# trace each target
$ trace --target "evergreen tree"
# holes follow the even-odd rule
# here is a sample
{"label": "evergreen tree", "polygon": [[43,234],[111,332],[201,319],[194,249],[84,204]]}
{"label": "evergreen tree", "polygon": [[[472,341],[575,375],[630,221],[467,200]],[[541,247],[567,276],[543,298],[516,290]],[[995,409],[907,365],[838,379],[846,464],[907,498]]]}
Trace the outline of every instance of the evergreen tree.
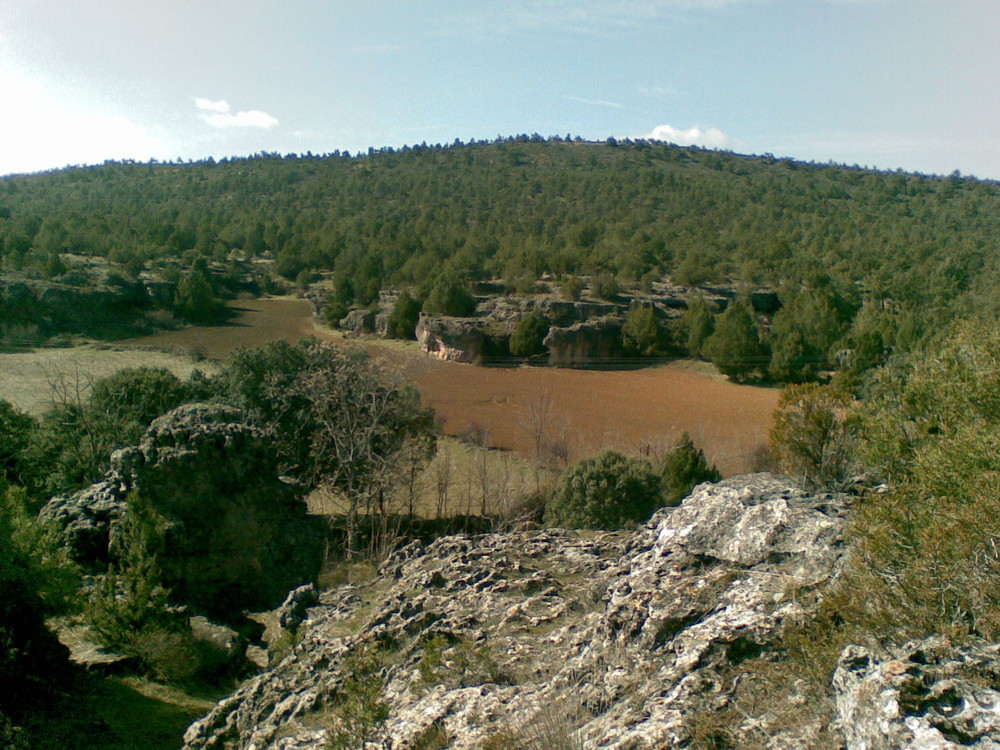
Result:
{"label": "evergreen tree", "polygon": [[387,323],[387,332],[390,337],[400,339],[415,339],[415,326],[419,318],[420,308],[420,303],[414,299],[406,290],[400,292],[393,310],[390,314]]}
{"label": "evergreen tree", "polygon": [[623,345],[626,351],[643,356],[659,356],[665,354],[669,348],[669,332],[658,322],[653,305],[633,305],[627,313],[622,330]]}
{"label": "evergreen tree", "polygon": [[545,347],[542,343],[549,329],[549,322],[545,317],[536,312],[532,312],[520,320],[510,338],[509,345],[511,353],[518,357],[530,357],[545,352]]}
{"label": "evergreen tree", "polygon": [[619,529],[630,523],[646,521],[662,503],[660,491],[660,478],[646,460],[628,458],[614,451],[606,451],[599,455],[582,461],[565,472],[545,508],[545,520],[548,525],[568,528]]}
{"label": "evergreen tree", "polygon": [[704,345],[703,352],[723,374],[739,379],[746,378],[755,371],[764,371],[768,364],[768,351],[761,342],[749,300],[745,297],[739,297],[729,305],[725,312],[718,318],[714,332]]}
{"label": "evergreen tree", "polygon": [[682,326],[685,336],[685,343],[690,357],[702,357],[704,344],[714,332],[715,326],[715,318],[703,296],[697,295],[691,299],[682,319]]}
{"label": "evergreen tree", "polygon": [[664,458],[660,467],[660,471],[663,482],[663,499],[666,506],[675,506],[692,491],[695,485],[704,482],[716,482],[722,478],[715,466],[709,464],[703,451],[695,446],[688,434],[684,433],[674,447]]}
{"label": "evergreen tree", "polygon": [[469,292],[465,281],[449,274],[442,274],[433,285],[428,296],[423,305],[423,311],[432,314],[461,317],[473,315],[475,309],[475,300]]}

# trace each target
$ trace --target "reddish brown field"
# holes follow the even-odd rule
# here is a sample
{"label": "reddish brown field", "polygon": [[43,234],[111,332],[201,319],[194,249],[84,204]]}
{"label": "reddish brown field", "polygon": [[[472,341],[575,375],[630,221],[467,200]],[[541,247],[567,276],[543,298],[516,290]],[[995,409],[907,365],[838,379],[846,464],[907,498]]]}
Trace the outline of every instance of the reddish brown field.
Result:
{"label": "reddish brown field", "polygon": [[[446,432],[457,436],[473,426],[487,430],[491,444],[533,458],[536,434],[542,434],[544,442],[560,444],[572,460],[608,447],[630,453],[657,452],[672,445],[683,431],[688,433],[726,475],[752,470],[755,454],[766,442],[778,396],[777,390],[735,385],[718,376],[708,365],[688,361],[628,371],[595,371],[549,368],[488,368],[433,360],[420,353],[414,345],[370,345],[399,365],[420,390],[426,404],[433,407]],[[309,304],[303,300],[269,299],[238,302],[240,313],[230,325],[179,330],[127,342],[195,350],[205,356],[222,359],[239,345],[254,346],[281,338],[295,340],[312,334],[342,343],[343,337],[314,328]]]}

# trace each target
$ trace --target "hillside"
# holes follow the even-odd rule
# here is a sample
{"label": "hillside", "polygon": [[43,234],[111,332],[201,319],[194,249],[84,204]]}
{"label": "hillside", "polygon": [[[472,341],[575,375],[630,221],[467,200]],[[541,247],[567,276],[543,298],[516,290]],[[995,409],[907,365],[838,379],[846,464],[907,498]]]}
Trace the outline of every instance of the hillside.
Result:
{"label": "hillside", "polygon": [[[754,157],[643,142],[592,143],[521,136],[498,141],[371,151],[366,155],[286,156],[265,153],[253,158],[193,163],[110,164],[0,180],[0,253],[5,274],[59,277],[68,271],[60,254],[107,257],[116,278],[133,279],[152,272],[178,281],[184,269],[211,262],[215,292],[248,269],[235,259],[269,260],[284,278],[306,282],[316,272],[335,272],[346,304],[371,305],[381,288],[413,287],[422,299],[442,275],[469,280],[504,278],[512,289],[528,289],[541,275],[610,274],[625,284],[645,284],[668,276],[686,286],[717,282],[786,289],[786,302],[798,289],[831,286],[844,301],[840,335],[848,331],[862,298],[873,303],[860,328],[879,328],[888,344],[908,348],[926,332],[928,320],[983,306],[1000,273],[996,263],[1000,222],[1000,186],[956,175],[944,178]],[[77,283],[88,281],[77,268]]]}

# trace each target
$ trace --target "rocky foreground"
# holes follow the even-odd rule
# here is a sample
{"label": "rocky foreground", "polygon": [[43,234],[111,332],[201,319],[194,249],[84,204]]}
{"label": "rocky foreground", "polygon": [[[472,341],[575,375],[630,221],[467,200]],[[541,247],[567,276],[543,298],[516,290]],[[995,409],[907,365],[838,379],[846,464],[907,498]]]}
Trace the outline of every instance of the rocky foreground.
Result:
{"label": "rocky foreground", "polygon": [[[441,539],[427,546],[414,543],[393,554],[372,582],[325,591],[300,619],[285,617],[291,650],[268,670],[248,681],[187,730],[184,749],[317,750],[330,747],[409,748],[628,748],[713,747],[706,718],[728,707],[737,689],[732,666],[765,653],[786,627],[811,616],[825,584],[837,575],[844,561],[844,498],[808,494],[772,475],[752,475],[700,487],[676,509],[663,509],[635,533],[571,533],[551,530]],[[774,723],[784,702],[807,703],[816,696],[774,695],[771,708],[737,718],[738,730],[760,747],[804,748],[832,735],[849,748],[903,748],[1000,747],[1000,669],[996,647],[959,650],[939,640],[880,654],[856,645],[845,650],[833,682],[838,716],[831,722]]]}

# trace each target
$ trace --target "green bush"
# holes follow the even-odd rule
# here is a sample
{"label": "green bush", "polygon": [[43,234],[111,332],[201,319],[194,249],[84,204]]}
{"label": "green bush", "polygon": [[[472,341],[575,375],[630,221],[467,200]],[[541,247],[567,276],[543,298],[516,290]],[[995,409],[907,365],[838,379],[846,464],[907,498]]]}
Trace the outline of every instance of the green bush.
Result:
{"label": "green bush", "polygon": [[662,504],[661,481],[648,461],[628,458],[614,451],[606,451],[595,457],[583,460],[566,471],[546,506],[545,521],[547,525],[567,528],[620,529],[631,523],[646,521]]}
{"label": "green bush", "polygon": [[614,300],[617,296],[620,290],[618,282],[612,274],[604,272],[593,277],[591,281],[591,292],[596,297],[607,300]]}
{"label": "green bush", "polygon": [[781,470],[789,474],[800,477],[811,487],[837,489],[842,488],[848,480],[852,463],[852,439],[848,427],[848,418],[851,405],[851,397],[830,387],[816,384],[791,385],[781,392],[770,435],[770,446]]}
{"label": "green bush", "polygon": [[622,329],[622,334],[624,349],[628,352],[642,356],[658,356],[667,353],[670,347],[670,338],[668,330],[658,322],[653,305],[635,305],[628,310]]}
{"label": "green bush", "polygon": [[420,303],[413,298],[405,289],[399,295],[395,307],[389,316],[387,328],[388,335],[393,338],[411,340],[415,338],[415,328],[420,314]]}
{"label": "green bush", "polygon": [[449,275],[441,275],[431,288],[422,308],[424,312],[439,315],[463,317],[472,315],[475,311],[476,304],[474,299],[468,290],[466,282],[459,278]]}
{"label": "green bush", "polygon": [[690,357],[702,357],[704,344],[714,334],[715,324],[715,318],[703,296],[699,295],[692,299],[682,319],[681,327],[684,333],[684,341]]}
{"label": "green bush", "polygon": [[7,488],[5,480],[0,477],[0,738],[3,732],[3,714],[17,717],[35,706],[35,701],[45,701],[65,679],[68,672],[68,654],[45,625],[45,618],[71,610],[79,582],[77,571],[51,533],[39,526],[26,508],[26,497],[19,488]]}
{"label": "green bush", "polygon": [[710,466],[703,451],[695,446],[688,434],[684,433],[671,451],[664,456],[660,469],[663,485],[663,497],[664,505],[671,506],[676,505],[691,492],[695,485],[704,482],[715,482],[721,480],[721,475],[714,465]]}
{"label": "green bush", "polygon": [[23,475],[26,470],[24,453],[30,442],[32,433],[37,425],[35,419],[29,415],[20,411],[7,401],[0,398],[0,433],[3,437],[0,443],[0,478],[13,483],[20,483],[24,481]]}
{"label": "green bush", "polygon": [[519,357],[529,357],[545,352],[545,347],[542,343],[549,329],[549,321],[539,313],[533,312],[520,320],[510,338],[509,346],[512,354]]}
{"label": "green bush", "polygon": [[739,379],[746,378],[756,371],[765,371],[768,366],[769,358],[767,350],[761,342],[752,307],[748,299],[743,296],[732,302],[716,322],[714,333],[705,342],[701,351],[724,374]]}

